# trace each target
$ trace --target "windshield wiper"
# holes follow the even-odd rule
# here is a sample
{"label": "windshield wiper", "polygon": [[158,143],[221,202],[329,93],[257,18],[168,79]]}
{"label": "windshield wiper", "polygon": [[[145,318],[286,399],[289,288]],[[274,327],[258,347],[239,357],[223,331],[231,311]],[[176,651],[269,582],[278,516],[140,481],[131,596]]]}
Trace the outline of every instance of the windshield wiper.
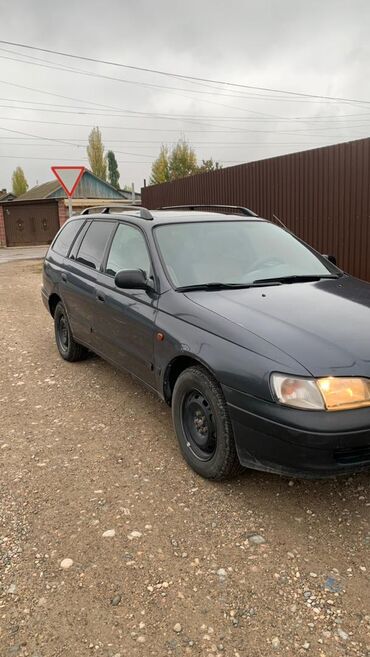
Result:
{"label": "windshield wiper", "polygon": [[284,276],[262,279],[253,280],[253,284],[268,284],[273,282],[277,282],[281,284],[287,283],[310,282],[315,282],[324,279],[338,279],[341,275],[333,274],[326,275],[296,275]]}
{"label": "windshield wiper", "polygon": [[201,284],[196,284],[178,287],[177,286],[176,291],[182,292],[202,290],[212,290],[235,289],[241,289],[264,286],[267,285],[281,285],[280,281],[276,280],[272,280],[268,282],[261,281],[263,282],[255,281],[251,283],[230,283],[212,282]]}

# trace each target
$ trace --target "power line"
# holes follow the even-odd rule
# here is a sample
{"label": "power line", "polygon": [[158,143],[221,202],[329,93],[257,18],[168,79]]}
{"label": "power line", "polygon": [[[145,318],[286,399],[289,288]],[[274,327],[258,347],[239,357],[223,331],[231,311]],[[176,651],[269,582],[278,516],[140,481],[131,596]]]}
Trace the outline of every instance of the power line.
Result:
{"label": "power line", "polygon": [[[13,159],[19,160],[24,159],[29,160],[43,160],[51,162],[50,157],[26,156],[22,159],[22,156],[16,155],[6,155],[0,154],[0,158]],[[152,161],[121,161],[120,164],[128,164],[132,165],[141,164],[139,165],[146,164],[152,164]],[[73,159],[69,158],[63,158],[58,158],[58,162],[79,163],[80,165],[82,160]],[[86,162],[86,160],[83,161]]]}
{"label": "power line", "polygon": [[[276,129],[272,130],[264,130],[248,128],[227,130],[220,130],[220,129],[209,131],[208,129],[207,132],[219,133],[236,134],[252,133],[253,134],[274,134],[295,135],[315,137],[323,138],[323,134],[316,134],[312,132],[313,129],[326,131],[332,128],[330,126],[323,128],[318,127],[314,128],[297,129],[287,130],[280,130]],[[33,123],[51,125],[59,125],[81,127],[87,127],[91,128],[91,124],[76,124],[60,122],[55,122],[32,119],[24,119],[13,117],[0,117],[0,120],[15,121],[25,123]],[[100,129],[116,129],[125,130],[129,129],[131,131],[141,129],[139,128],[126,128],[121,126],[101,125]],[[203,130],[191,131],[193,133],[197,132],[203,134],[204,134],[204,127]],[[162,132],[166,132],[171,130],[165,129],[157,129]],[[179,129],[174,131],[179,135],[181,135],[181,130]],[[368,126],[357,126],[351,129],[366,127]],[[333,129],[338,129],[338,126],[332,126]],[[340,140],[343,135],[337,135]],[[155,130],[149,128],[146,130]],[[190,134],[190,131],[185,131],[189,134]]]}
{"label": "power line", "polygon": [[[195,99],[186,95],[181,92],[214,96],[217,92],[217,96],[245,99],[252,97],[239,94],[220,94],[218,88],[213,91],[205,91],[168,86],[149,83],[136,80],[129,80],[106,75],[72,67],[69,67],[49,62],[47,63],[43,60],[25,55],[9,50],[0,48],[0,50],[14,54],[19,54],[23,59],[1,55],[0,58],[8,60],[60,71],[97,78],[104,79],[116,82],[143,87],[158,89],[163,89],[171,92],[178,96],[193,100]],[[257,111],[213,101],[203,98],[197,98],[202,102],[247,112],[257,115],[273,116]]]}
{"label": "power line", "polygon": [[274,93],[278,93],[293,96],[308,98],[322,99],[334,102],[357,103],[370,105],[370,101],[350,98],[323,95],[304,92],[296,92],[289,90],[285,90],[233,82],[180,74],[146,67],[142,67],[106,60],[69,53],[35,46],[27,44],[4,40],[0,40],[0,43],[30,50],[34,50],[64,57],[97,63],[122,68],[186,80],[209,83],[227,86]]}
{"label": "power line", "polygon": [[[127,110],[121,110],[121,113],[116,113],[85,111],[89,108],[78,108],[73,109],[73,106],[68,106],[49,103],[37,103],[33,101],[27,101],[15,99],[9,99],[8,102],[19,103],[28,103],[28,105],[44,105],[44,107],[19,107],[11,105],[0,104],[0,108],[21,111],[44,112],[68,114],[97,117],[120,117],[133,119],[144,118],[163,120],[169,119],[188,120],[196,119],[197,121],[210,119],[213,121],[230,121],[239,123],[243,122],[252,123],[275,123],[279,122],[314,123],[341,123],[350,119],[352,124],[356,126],[356,121],[370,121],[370,114],[366,113],[328,116],[302,117],[280,117],[279,119],[268,117],[248,117],[214,116],[200,115],[198,120],[194,115],[157,114],[148,112],[138,112]],[[69,109],[53,109],[58,107],[63,107]],[[0,98],[2,100],[7,101],[7,99]]]}
{"label": "power line", "polygon": [[[191,142],[192,146],[217,145],[231,148],[249,145],[262,146],[260,147],[269,146],[278,146],[295,145],[293,146],[305,145],[312,146],[312,144],[316,144],[316,140],[313,142],[259,142],[255,141],[241,142],[229,142],[207,141],[203,142],[193,141]],[[46,144],[42,142],[40,143],[31,138],[27,141],[16,141],[22,139],[21,137],[17,138],[15,137],[1,138],[0,136],[0,145],[25,146],[31,146],[38,145],[36,146],[55,147],[56,144]],[[110,139],[109,144],[124,143],[130,143],[147,145],[148,144],[154,144],[159,145],[163,143],[163,140],[130,140]],[[69,141],[79,141],[73,138]],[[10,141],[4,141],[4,139],[8,139]],[[59,146],[63,146],[63,144],[57,144]]]}
{"label": "power line", "polygon": [[[3,84],[30,91],[64,99],[85,103],[101,108],[109,109],[117,112],[117,111],[122,113],[122,108],[118,108],[102,103],[98,103],[84,99],[81,99],[64,95],[53,92],[47,91],[43,89],[39,89],[18,84],[13,82],[9,82],[4,80],[0,80],[0,84]],[[147,114],[149,113],[140,112],[132,110],[124,110],[134,115],[137,114],[138,116]],[[197,125],[203,125],[201,121],[197,118],[193,119],[185,119]],[[166,115],[166,118],[173,120],[179,120],[171,115]],[[208,124],[211,126],[213,124]]]}
{"label": "power line", "polygon": [[[30,137],[34,137],[34,138],[53,142],[57,142],[60,144],[72,146],[76,148],[86,148],[86,145],[82,144],[76,144],[63,139],[45,137],[38,135],[31,134],[26,132],[8,129],[0,126],[0,130]],[[157,156],[151,155],[140,153],[140,154],[121,151],[116,151],[116,153],[134,156],[138,156],[140,157],[144,156],[153,158]]]}

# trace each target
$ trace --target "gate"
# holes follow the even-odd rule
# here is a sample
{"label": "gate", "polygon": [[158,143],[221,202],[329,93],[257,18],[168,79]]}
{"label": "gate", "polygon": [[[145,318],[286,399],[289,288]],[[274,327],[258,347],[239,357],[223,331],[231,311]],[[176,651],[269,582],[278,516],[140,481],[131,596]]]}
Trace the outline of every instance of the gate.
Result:
{"label": "gate", "polygon": [[19,202],[15,201],[3,206],[5,227],[6,242],[7,246],[25,246],[50,244],[59,228],[58,204],[55,200],[46,202]]}

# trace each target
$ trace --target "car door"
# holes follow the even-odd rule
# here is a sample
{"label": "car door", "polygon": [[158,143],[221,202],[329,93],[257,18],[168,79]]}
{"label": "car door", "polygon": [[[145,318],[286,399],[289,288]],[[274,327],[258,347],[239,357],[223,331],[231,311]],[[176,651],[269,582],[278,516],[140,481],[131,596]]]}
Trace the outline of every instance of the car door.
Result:
{"label": "car door", "polygon": [[155,378],[153,358],[155,323],[158,295],[155,291],[135,290],[122,290],[115,286],[114,277],[117,272],[124,270],[143,269],[149,278],[152,274],[152,265],[145,237],[140,229],[130,224],[119,223],[112,241],[103,271],[98,275],[97,284],[96,310],[94,317],[94,342],[99,353],[120,367],[128,370],[150,385],[155,385]]}
{"label": "car door", "polygon": [[93,220],[87,227],[79,243],[72,248],[64,274],[63,300],[66,306],[73,335],[76,340],[92,347],[92,331],[93,317],[96,306],[96,295],[97,275],[103,260],[108,241],[116,225],[115,221],[101,220]]}

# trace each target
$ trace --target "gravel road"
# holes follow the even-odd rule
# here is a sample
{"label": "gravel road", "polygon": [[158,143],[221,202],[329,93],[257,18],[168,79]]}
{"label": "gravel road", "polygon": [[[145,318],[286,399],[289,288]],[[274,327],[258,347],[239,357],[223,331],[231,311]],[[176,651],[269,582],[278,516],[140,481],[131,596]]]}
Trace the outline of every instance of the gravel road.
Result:
{"label": "gravel road", "polygon": [[80,657],[187,656],[268,657],[272,655],[326,657],[370,656],[370,559],[370,527],[369,474],[318,482],[298,481],[251,471],[231,483],[214,484],[197,477],[180,458],[168,407],[129,376],[121,373],[94,356],[79,364],[62,362],[54,344],[53,325],[40,300],[41,263],[17,262],[0,266],[0,525],[0,657]]}

